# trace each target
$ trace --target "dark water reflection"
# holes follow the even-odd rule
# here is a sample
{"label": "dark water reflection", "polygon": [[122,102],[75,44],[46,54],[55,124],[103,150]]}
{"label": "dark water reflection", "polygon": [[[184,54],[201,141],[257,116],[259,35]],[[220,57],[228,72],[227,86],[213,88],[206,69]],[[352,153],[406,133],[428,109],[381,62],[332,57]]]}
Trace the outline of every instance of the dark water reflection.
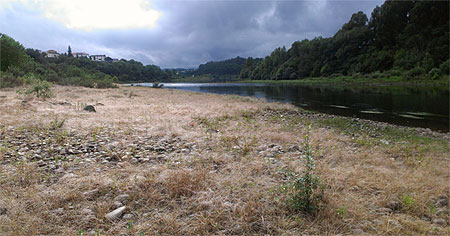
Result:
{"label": "dark water reflection", "polygon": [[[166,83],[163,88],[176,89],[206,93],[229,94],[262,98],[272,101],[288,102],[301,107],[326,113],[369,119],[407,126],[420,127],[424,127],[445,132],[449,132],[449,90],[436,87],[407,87],[403,86],[365,87],[360,86],[351,88],[347,87],[295,85],[251,84],[231,83],[224,84],[210,83],[199,83],[195,84],[187,83]],[[142,85],[151,86],[151,84],[140,84]]]}

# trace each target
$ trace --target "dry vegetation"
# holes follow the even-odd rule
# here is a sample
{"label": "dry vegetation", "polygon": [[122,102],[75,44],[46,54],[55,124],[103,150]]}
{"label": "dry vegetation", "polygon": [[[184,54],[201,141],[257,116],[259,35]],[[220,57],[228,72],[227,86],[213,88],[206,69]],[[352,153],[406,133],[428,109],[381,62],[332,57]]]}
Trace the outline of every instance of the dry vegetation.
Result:
{"label": "dry vegetation", "polygon": [[[100,90],[75,87],[53,87],[56,97],[45,101],[18,96],[13,90],[0,90],[0,235],[234,235],[238,234],[305,235],[442,235],[449,234],[449,135],[414,129],[400,128],[378,123],[323,115],[299,110],[293,106],[233,96],[225,96],[146,88],[128,87]],[[315,174],[319,176],[323,198],[316,213],[308,214],[292,210],[289,206],[289,196],[281,188],[286,183],[288,170],[301,173],[304,167],[304,148],[302,144],[310,126],[309,134],[315,162]],[[127,206],[122,216],[113,220],[106,219],[104,215],[122,206]],[[85,104],[96,105],[97,113],[92,113],[81,110]]]}

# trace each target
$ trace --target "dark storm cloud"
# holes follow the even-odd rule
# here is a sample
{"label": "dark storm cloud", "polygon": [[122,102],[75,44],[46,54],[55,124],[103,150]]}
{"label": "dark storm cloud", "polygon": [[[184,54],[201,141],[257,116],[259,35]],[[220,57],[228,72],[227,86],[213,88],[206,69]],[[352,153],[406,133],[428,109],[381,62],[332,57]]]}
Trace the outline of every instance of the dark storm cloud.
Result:
{"label": "dark storm cloud", "polygon": [[369,15],[376,5],[381,5],[382,1],[216,1],[151,1],[151,7],[163,13],[153,29],[117,30],[99,30],[91,32],[67,29],[63,25],[44,18],[41,12],[17,3],[12,7],[0,9],[0,21],[1,31],[10,35],[26,46],[45,50],[54,48],[60,51],[67,51],[67,45],[71,45],[74,51],[85,51],[92,54],[102,53],[115,57],[121,57],[141,61],[145,64],[154,64],[164,67],[193,67],[211,60],[221,60],[238,56],[265,57],[276,47],[285,46],[289,48],[294,41],[320,36],[327,37],[332,36],[355,12],[362,11]]}

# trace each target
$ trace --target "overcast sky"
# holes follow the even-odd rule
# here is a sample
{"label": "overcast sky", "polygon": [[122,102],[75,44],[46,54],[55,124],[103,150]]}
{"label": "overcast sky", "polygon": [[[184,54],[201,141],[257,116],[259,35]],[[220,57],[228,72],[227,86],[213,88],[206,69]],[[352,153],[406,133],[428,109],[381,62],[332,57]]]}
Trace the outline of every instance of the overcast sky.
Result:
{"label": "overcast sky", "polygon": [[337,0],[293,1],[263,1],[251,0],[245,1],[185,0],[181,1],[169,0],[0,0],[0,32],[9,35],[27,47],[43,50],[55,49],[59,52],[67,52],[67,46],[71,46],[73,52],[85,52],[91,54],[103,54],[115,58],[135,59],[146,64],[155,64],[163,68],[188,67],[196,67],[200,64],[214,60],[222,60],[238,56],[245,57],[264,57],[277,47],[285,46],[289,48],[294,41],[320,36],[331,37],[355,12],[364,11],[369,17],[374,7],[384,2],[380,0],[341,1]]}

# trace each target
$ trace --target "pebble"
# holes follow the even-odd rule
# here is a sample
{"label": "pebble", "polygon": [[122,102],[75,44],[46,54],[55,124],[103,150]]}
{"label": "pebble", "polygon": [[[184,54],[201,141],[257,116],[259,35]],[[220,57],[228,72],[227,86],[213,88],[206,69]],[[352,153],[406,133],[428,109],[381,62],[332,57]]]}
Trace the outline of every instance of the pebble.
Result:
{"label": "pebble", "polygon": [[133,214],[126,214],[122,217],[124,220],[128,220],[133,218]]}
{"label": "pebble", "polygon": [[98,193],[99,195],[99,189],[92,189],[94,190],[87,191],[83,193],[84,197],[89,200],[93,200]]}
{"label": "pebble", "polygon": [[126,208],[127,207],[124,206],[120,207],[109,213],[105,215],[105,218],[109,220],[113,220],[117,219],[123,214],[126,209]]}
{"label": "pebble", "polygon": [[436,218],[432,220],[432,222],[433,224],[444,225],[446,224],[445,220],[441,218]]}
{"label": "pebble", "polygon": [[439,207],[444,207],[449,205],[449,200],[447,196],[441,196],[436,202],[436,206]]}

